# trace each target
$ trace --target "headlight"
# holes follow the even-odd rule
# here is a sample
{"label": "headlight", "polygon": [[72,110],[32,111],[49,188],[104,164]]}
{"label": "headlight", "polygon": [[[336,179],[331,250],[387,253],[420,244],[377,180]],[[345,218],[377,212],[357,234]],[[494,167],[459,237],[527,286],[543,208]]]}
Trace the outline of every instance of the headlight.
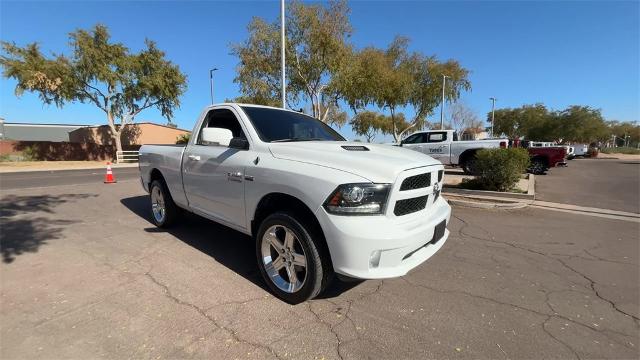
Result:
{"label": "headlight", "polygon": [[340,215],[372,215],[383,214],[385,209],[390,187],[390,184],[385,184],[358,183],[354,184],[348,184],[340,185],[327,199],[324,204],[325,209],[330,213]]}

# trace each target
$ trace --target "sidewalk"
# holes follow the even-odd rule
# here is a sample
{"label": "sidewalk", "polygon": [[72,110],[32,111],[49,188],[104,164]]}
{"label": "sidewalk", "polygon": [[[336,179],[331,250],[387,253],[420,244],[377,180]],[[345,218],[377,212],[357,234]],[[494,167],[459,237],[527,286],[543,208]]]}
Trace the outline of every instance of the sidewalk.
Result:
{"label": "sidewalk", "polygon": [[[37,171],[73,170],[90,169],[106,169],[106,161],[24,161],[16,162],[8,161],[6,162],[0,162],[0,173],[26,172]],[[112,168],[123,168],[138,167],[138,163],[125,163],[121,164],[112,164]]]}

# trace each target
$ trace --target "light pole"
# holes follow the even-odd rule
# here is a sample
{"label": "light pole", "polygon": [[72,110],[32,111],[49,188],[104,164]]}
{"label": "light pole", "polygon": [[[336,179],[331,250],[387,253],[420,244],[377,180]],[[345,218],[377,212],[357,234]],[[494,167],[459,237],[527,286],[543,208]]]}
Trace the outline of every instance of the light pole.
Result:
{"label": "light pole", "polygon": [[443,123],[443,111],[445,99],[445,94],[446,78],[449,77],[443,74],[442,96],[441,110],[440,119],[440,128],[441,130],[444,128]]}
{"label": "light pole", "polygon": [[495,111],[495,102],[497,99],[493,97],[489,98],[492,102],[492,110],[491,129],[491,136],[493,139],[494,135],[494,127],[495,115],[494,117]]}
{"label": "light pole", "polygon": [[282,104],[282,109],[286,108],[286,87],[285,76],[286,78],[285,71],[285,44],[286,46],[285,39],[285,1],[281,0],[281,82]]}
{"label": "light pole", "polygon": [[210,76],[210,90],[211,104],[215,103],[214,102],[213,89],[213,72],[218,70],[218,68],[213,68],[209,70]]}

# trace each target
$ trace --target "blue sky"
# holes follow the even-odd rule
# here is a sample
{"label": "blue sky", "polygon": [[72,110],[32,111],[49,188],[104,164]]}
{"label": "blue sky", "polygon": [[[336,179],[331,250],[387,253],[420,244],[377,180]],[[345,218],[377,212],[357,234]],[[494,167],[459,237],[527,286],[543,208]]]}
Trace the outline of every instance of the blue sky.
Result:
{"label": "blue sky", "polygon": [[[472,91],[464,93],[461,100],[484,119],[491,106],[489,97],[497,97],[497,107],[515,107],[540,101],[555,110],[577,103],[600,108],[606,118],[627,121],[640,121],[640,2],[592,1],[533,2],[515,1],[490,2],[380,1],[356,1],[350,3],[352,24],[355,31],[351,40],[359,48],[370,45],[385,47],[397,34],[410,37],[410,49],[445,59],[454,58],[471,71]],[[215,90],[217,102],[238,95],[238,87],[233,81],[237,59],[230,54],[229,45],[247,39],[246,26],[254,15],[274,20],[279,16],[279,1],[244,2],[192,1],[84,1],[59,2],[47,1],[0,1],[0,39],[21,45],[38,40],[45,51],[68,53],[68,33],[78,28],[88,28],[101,22],[110,28],[113,40],[123,43],[136,52],[143,47],[145,37],[151,38],[188,77],[188,90],[182,99],[182,107],[175,112],[174,120],[180,127],[190,129],[203,106],[209,103],[208,68],[219,67],[215,77]],[[0,83],[0,116],[11,122],[35,122],[97,124],[105,123],[103,113],[88,104],[70,104],[61,109],[41,104],[34,94],[24,94],[20,99],[14,96],[15,81],[2,79]],[[144,111],[137,121],[166,122],[157,111]],[[350,127],[340,129],[345,136],[353,138]],[[439,118],[437,110],[430,118]]]}

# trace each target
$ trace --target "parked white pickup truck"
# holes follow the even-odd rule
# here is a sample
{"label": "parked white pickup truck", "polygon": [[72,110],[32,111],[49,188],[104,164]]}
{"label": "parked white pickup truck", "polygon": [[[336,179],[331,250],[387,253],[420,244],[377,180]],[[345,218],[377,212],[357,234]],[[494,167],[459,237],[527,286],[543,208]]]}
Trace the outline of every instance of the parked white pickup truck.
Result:
{"label": "parked white pickup truck", "polygon": [[449,235],[447,226],[452,209],[441,195],[444,167],[429,156],[397,147],[349,142],[324,123],[298,112],[254,105],[222,104],[207,107],[201,115],[186,146],[143,145],[140,150],[141,185],[149,192],[153,220],[158,227],[165,227],[176,221],[180,209],[187,210],[252,236],[255,241],[255,251],[262,276],[275,294],[286,302],[297,303],[316,296],[328,285],[334,273],[351,278],[372,279],[402,276],[432,256],[442,247]]}
{"label": "parked white pickup truck", "polygon": [[475,172],[475,155],[478,150],[485,148],[506,148],[508,145],[508,139],[495,139],[464,141],[458,140],[458,134],[453,130],[432,130],[413,133],[401,142],[399,146],[418,151],[428,155],[440,161],[445,165],[461,166],[465,173],[471,174]]}

